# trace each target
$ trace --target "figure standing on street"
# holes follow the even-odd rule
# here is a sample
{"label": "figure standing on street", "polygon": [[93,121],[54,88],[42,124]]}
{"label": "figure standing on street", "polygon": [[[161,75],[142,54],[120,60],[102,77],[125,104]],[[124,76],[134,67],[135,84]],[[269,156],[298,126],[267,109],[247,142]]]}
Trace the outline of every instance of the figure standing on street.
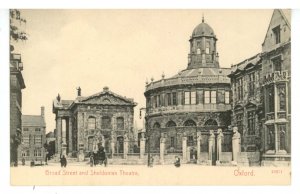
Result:
{"label": "figure standing on street", "polygon": [[67,161],[65,156],[64,154],[60,160],[61,166],[62,167],[66,167],[67,165]]}
{"label": "figure standing on street", "polygon": [[175,156],[175,162],[174,163],[175,167],[180,167],[181,163],[180,165],[180,158],[177,156]]}

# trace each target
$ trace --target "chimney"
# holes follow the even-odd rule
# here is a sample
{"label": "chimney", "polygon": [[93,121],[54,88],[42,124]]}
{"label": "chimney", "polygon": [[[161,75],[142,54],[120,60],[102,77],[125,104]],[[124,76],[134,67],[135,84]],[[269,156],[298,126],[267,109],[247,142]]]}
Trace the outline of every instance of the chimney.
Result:
{"label": "chimney", "polygon": [[45,115],[45,107],[43,105],[41,108],[41,117],[45,118],[44,117]]}

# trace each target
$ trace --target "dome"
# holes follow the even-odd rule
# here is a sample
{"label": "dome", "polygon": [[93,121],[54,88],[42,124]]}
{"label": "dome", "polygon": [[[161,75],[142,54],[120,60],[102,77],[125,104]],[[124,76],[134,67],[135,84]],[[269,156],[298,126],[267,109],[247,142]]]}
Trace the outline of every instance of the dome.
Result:
{"label": "dome", "polygon": [[202,23],[201,23],[193,30],[192,37],[204,36],[208,36],[215,37],[214,31],[213,30],[208,24],[204,23],[204,20],[202,20]]}

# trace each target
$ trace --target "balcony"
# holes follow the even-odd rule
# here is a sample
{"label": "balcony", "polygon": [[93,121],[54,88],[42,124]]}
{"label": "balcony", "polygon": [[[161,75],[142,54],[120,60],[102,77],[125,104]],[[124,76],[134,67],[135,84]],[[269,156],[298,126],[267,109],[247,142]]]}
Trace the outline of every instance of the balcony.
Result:
{"label": "balcony", "polygon": [[268,84],[277,82],[288,81],[288,80],[290,76],[288,71],[275,71],[275,72],[267,74],[263,77],[263,85],[267,85]]}

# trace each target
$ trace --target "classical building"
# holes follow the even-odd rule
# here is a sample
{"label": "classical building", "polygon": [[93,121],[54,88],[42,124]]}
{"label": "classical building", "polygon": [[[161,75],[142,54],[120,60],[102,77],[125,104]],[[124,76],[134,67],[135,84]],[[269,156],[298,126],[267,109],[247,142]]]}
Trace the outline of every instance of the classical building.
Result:
{"label": "classical building", "polygon": [[[151,78],[151,83],[146,83],[146,90],[144,94],[146,98],[146,124],[147,132],[150,137],[150,152],[179,153],[183,153],[183,161],[200,163],[209,160],[213,165],[219,160],[216,149],[212,149],[212,142],[217,142],[217,139],[222,136],[224,140],[221,145],[223,152],[231,152],[232,148],[232,144],[231,140],[232,132],[228,127],[231,122],[231,112],[230,79],[227,77],[230,72],[230,68],[221,68],[219,65],[219,55],[217,51],[217,38],[212,28],[206,23],[203,18],[201,23],[195,27],[189,40],[190,44],[190,51],[188,55],[188,61],[187,68],[181,71],[177,74],[169,78],[162,75],[162,79],[155,81]],[[161,150],[161,142],[164,142],[164,150]],[[228,154],[228,159],[223,159],[231,161],[232,156]]]}
{"label": "classical building", "polygon": [[59,94],[53,102],[53,112],[56,116],[56,153],[59,155],[77,156],[79,160],[83,160],[90,153],[98,150],[99,146],[103,146],[105,150],[110,156],[121,155],[127,156],[127,154],[134,151],[134,146],[138,144],[134,140],[135,133],[134,130],[134,108],[137,104],[132,99],[121,96],[110,91],[108,87],[104,87],[102,92],[86,97],[81,96],[81,90],[79,86],[77,93],[77,98],[74,100],[62,100]]}
{"label": "classical building", "polygon": [[291,61],[291,37],[290,14],[290,10],[274,10],[262,47],[262,52],[231,67],[232,71],[230,75],[232,88],[232,124],[238,127],[242,141],[242,151],[255,151],[259,150],[261,153],[261,165],[268,165],[273,162],[283,161],[282,164],[289,164],[290,159],[291,143],[291,128],[290,123],[291,103],[290,96],[291,89],[290,85]]}
{"label": "classical building", "polygon": [[22,115],[22,142],[19,148],[19,160],[22,160],[23,158],[27,161],[44,161],[46,155],[45,152],[44,145],[46,142],[46,134],[45,136],[46,127],[44,109],[44,107],[41,107],[41,115]]}

